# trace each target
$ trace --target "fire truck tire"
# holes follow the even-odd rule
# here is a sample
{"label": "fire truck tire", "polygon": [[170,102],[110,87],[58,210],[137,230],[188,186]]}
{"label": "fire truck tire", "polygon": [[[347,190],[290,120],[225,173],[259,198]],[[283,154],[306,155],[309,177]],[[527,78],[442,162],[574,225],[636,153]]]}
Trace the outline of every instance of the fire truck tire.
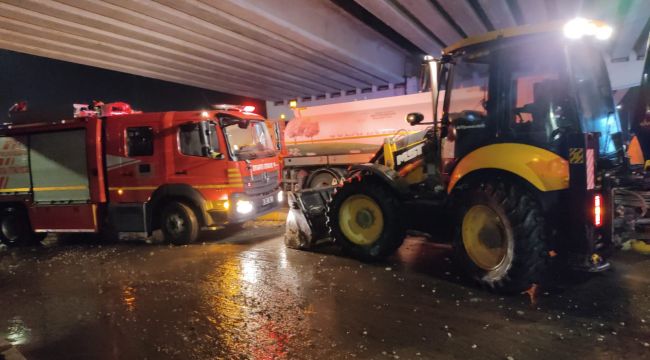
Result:
{"label": "fire truck tire", "polygon": [[507,293],[518,293],[530,288],[535,284],[539,284],[547,268],[547,238],[542,207],[534,193],[521,185],[503,180],[475,182],[465,190],[458,194],[456,232],[453,245],[456,259],[470,277],[481,285],[496,292]]}
{"label": "fire truck tire", "polygon": [[351,182],[347,182],[341,187],[337,188],[328,206],[327,215],[327,222],[330,233],[337,243],[341,244],[344,250],[356,258],[366,261],[375,261],[380,260],[394,253],[402,244],[406,235],[399,212],[400,204],[397,198],[387,186],[375,181],[353,179]]}
{"label": "fire truck tire", "polygon": [[165,241],[177,245],[185,245],[193,242],[198,238],[200,231],[199,223],[196,215],[190,207],[180,202],[169,202],[164,208],[162,212],[161,226],[163,235]]}
{"label": "fire truck tire", "polygon": [[9,246],[24,246],[37,244],[44,239],[47,234],[43,233],[34,233],[31,227],[28,216],[25,210],[19,207],[5,207],[0,212],[0,242],[1,242]]}

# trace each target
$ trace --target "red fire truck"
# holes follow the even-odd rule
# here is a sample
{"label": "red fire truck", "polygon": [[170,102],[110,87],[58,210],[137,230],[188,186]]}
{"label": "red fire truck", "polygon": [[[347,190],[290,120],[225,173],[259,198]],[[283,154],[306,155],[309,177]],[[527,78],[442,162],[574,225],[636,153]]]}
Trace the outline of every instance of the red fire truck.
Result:
{"label": "red fire truck", "polygon": [[40,240],[49,232],[65,233],[84,232],[116,236],[118,232],[152,232],[160,228],[166,241],[176,244],[186,244],[195,241],[202,229],[238,224],[279,208],[282,201],[279,160],[263,116],[252,113],[252,109],[228,105],[218,106],[212,111],[196,111],[147,113],[135,112],[124,102],[92,106],[75,105],[75,118],[50,123],[24,114],[25,120],[16,115],[0,128],[0,241],[6,244],[24,244]]}

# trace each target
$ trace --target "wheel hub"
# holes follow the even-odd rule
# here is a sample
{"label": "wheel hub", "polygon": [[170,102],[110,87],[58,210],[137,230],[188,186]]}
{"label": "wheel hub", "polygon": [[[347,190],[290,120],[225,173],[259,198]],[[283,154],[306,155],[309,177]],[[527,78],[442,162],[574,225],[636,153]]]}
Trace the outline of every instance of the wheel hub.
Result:
{"label": "wheel hub", "polygon": [[357,223],[361,228],[366,229],[370,228],[374,222],[374,217],[372,213],[369,209],[365,208],[363,208],[358,211],[356,215],[356,219],[355,219]]}
{"label": "wheel hub", "polygon": [[339,225],[342,232],[348,240],[355,244],[365,246],[370,245],[379,239],[383,230],[384,222],[382,210],[377,202],[371,197],[364,195],[353,195],[344,200],[339,211]]}
{"label": "wheel hub", "polygon": [[504,224],[500,217],[494,210],[487,206],[483,205],[475,205],[468,210],[463,219],[462,226],[462,236],[463,244],[467,253],[470,258],[476,265],[485,270],[493,270],[499,267],[503,263],[507,256],[509,248],[509,243]]}
{"label": "wheel hub", "polygon": [[178,214],[173,214],[168,217],[167,222],[167,228],[169,232],[175,235],[177,235],[183,233],[185,229],[185,223],[182,217]]}

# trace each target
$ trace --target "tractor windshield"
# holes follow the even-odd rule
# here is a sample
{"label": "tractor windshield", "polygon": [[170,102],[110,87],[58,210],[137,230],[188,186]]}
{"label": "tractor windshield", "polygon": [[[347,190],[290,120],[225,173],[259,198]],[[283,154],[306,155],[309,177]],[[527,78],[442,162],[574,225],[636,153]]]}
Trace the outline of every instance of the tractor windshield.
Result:
{"label": "tractor windshield", "polygon": [[578,43],[568,48],[567,58],[569,59],[577,100],[581,123],[584,132],[600,132],[600,152],[602,156],[610,157],[619,151],[620,143],[613,141],[612,135],[621,132],[620,122],[615,109],[610,82],[605,64],[598,50],[583,43]]}
{"label": "tractor windshield", "polygon": [[275,156],[274,144],[272,140],[267,127],[265,123],[260,121],[250,121],[247,126],[243,126],[239,123],[232,124],[224,127],[224,133],[230,148],[231,153],[238,159],[243,160],[265,157]]}

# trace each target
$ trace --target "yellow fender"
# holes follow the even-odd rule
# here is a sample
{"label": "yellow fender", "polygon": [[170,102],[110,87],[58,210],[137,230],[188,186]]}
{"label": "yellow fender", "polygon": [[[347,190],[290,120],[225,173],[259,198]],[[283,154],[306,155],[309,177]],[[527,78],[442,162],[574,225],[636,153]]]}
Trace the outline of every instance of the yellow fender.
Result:
{"label": "yellow fender", "polygon": [[569,185],[569,162],[556,154],[541,148],[529,145],[514,143],[504,143],[485,146],[475,150],[467,155],[460,161],[452,172],[447,191],[451,193],[457,183],[465,176],[477,170],[494,169],[510,172],[526,180],[536,188],[543,192],[567,189]]}

